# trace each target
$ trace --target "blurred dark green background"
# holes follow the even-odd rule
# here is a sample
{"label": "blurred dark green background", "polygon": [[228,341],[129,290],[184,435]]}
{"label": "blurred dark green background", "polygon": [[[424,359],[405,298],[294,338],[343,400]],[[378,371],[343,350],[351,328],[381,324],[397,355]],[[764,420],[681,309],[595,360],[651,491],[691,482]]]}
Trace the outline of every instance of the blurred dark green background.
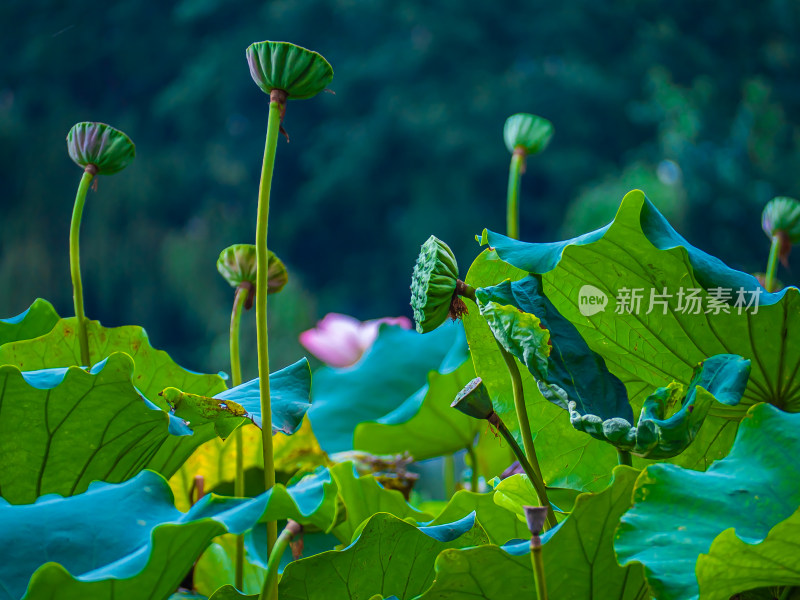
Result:
{"label": "blurred dark green background", "polygon": [[[0,7],[0,317],[18,314],[38,295],[52,301],[63,316],[72,313],[67,247],[69,220],[80,171],[66,155],[65,134],[76,121],[105,121],[127,132],[137,145],[137,160],[120,175],[103,177],[87,201],[81,240],[87,315],[108,325],[141,324],[154,342],[187,367],[206,371],[227,370],[227,328],[233,292],[216,272],[215,261],[222,247],[254,239],[257,188],[269,101],[250,79],[243,51],[252,41],[289,40],[321,52],[334,67],[333,94],[290,103],[285,122],[292,143],[280,142],[270,218],[270,246],[290,267],[291,283],[270,304],[272,363],[279,367],[298,359],[297,333],[331,310],[364,319],[409,313],[408,284],[419,245],[432,233],[451,244],[464,272],[479,250],[473,236],[485,227],[503,232],[508,159],[501,132],[506,116],[524,110],[552,120],[557,131],[546,153],[530,158],[522,189],[522,238],[546,242],[605,224],[628,189],[641,186],[689,241],[744,271],[763,270],[769,246],[758,222],[763,205],[774,195],[799,195],[800,152],[800,2],[784,0],[681,1],[677,0],[484,2],[473,0],[283,0],[260,3],[215,0],[72,2],[5,0]],[[253,352],[246,352],[245,376],[254,376]],[[255,343],[249,314],[244,348]]]}

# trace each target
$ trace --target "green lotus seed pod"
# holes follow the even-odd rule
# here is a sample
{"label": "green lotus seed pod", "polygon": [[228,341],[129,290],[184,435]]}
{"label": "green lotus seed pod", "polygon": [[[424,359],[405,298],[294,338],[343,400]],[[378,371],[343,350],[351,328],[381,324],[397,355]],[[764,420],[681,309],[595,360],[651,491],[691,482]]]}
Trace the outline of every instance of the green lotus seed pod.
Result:
{"label": "green lotus seed pod", "polygon": [[426,333],[433,330],[444,322],[450,313],[458,279],[458,268],[455,258],[449,246],[432,235],[422,246],[414,268],[411,286],[411,306],[418,333]]}
{"label": "green lotus seed pod", "polygon": [[265,93],[270,94],[274,90],[281,90],[287,93],[290,99],[306,99],[314,96],[325,89],[333,77],[333,68],[320,54],[286,42],[263,41],[251,44],[247,49],[246,54],[252,78]]}
{"label": "green lotus seed pod", "polygon": [[[251,244],[236,244],[228,247],[221,252],[217,262],[217,268],[219,272],[232,287],[236,288],[244,282],[249,282],[252,286],[256,286],[256,274],[257,270],[256,255],[256,247]],[[284,264],[272,251],[268,251],[268,280],[267,293],[272,294],[281,291],[288,281],[288,273]]]}
{"label": "green lotus seed pod", "polygon": [[767,204],[762,213],[762,228],[767,236],[771,238],[779,232],[785,232],[788,236],[792,244],[800,242],[800,202],[793,198],[787,197],[776,197]]}
{"label": "green lotus seed pod", "polygon": [[86,170],[92,164],[97,170],[96,174],[110,175],[119,172],[131,163],[135,157],[135,146],[126,134],[106,124],[91,122],[81,122],[73,126],[67,135],[67,146],[70,157],[77,164]]}
{"label": "green lotus seed pod", "polygon": [[549,143],[554,131],[550,121],[535,115],[524,113],[518,113],[508,118],[505,123],[504,130],[504,138],[508,151],[513,154],[518,148],[522,148],[528,156],[543,151]]}
{"label": "green lotus seed pod", "polygon": [[480,377],[470,381],[457,395],[451,406],[464,414],[477,419],[488,419],[493,412],[493,407],[488,390]]}

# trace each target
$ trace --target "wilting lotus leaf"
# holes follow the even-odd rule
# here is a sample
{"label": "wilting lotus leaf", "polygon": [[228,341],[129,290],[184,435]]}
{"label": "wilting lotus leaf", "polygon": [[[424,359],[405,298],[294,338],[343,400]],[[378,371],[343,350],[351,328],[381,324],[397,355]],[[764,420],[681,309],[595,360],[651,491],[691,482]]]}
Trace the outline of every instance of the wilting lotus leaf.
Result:
{"label": "wilting lotus leaf", "polygon": [[285,91],[291,99],[306,99],[314,96],[325,89],[333,77],[333,68],[320,54],[286,42],[263,41],[251,44],[247,49],[246,55],[252,78],[265,93],[269,94],[276,89]]}
{"label": "wilting lotus leaf", "polygon": [[456,288],[458,277],[457,261],[448,245],[434,236],[430,237],[422,246],[413,271],[411,287],[411,304],[418,333],[428,333],[444,323],[451,311],[451,305]]}
{"label": "wilting lotus leaf", "polygon": [[[717,355],[706,360],[698,367],[686,390],[678,382],[659,388],[644,401],[639,421],[634,425],[626,388],[619,379],[610,373],[600,355],[591,350],[573,325],[562,317],[542,292],[541,283],[537,277],[530,276],[514,283],[507,281],[491,288],[481,288],[476,293],[481,311],[501,344],[524,363],[536,380],[544,397],[557,405],[568,408],[572,425],[577,429],[614,445],[617,449],[652,459],[675,457],[691,444],[710,410],[715,395],[726,405],[736,405],[742,397],[750,370],[750,362],[734,355]],[[667,415],[677,406],[681,407],[675,414]]]}
{"label": "wilting lotus leaf", "polygon": [[7,343],[35,338],[45,334],[51,330],[58,321],[59,317],[52,305],[46,300],[40,298],[35,300],[29,308],[19,315],[6,319],[0,319],[0,346]]}
{"label": "wilting lotus leaf", "polygon": [[800,502],[800,466],[792,458],[800,454],[800,414],[788,414],[768,404],[760,404],[750,409],[741,423],[732,449],[727,457],[716,462],[704,473],[665,464],[650,465],[638,478],[633,496],[634,505],[622,518],[616,534],[615,549],[621,564],[642,563],[655,597],[661,600],[689,600],[699,597],[698,581],[695,574],[698,557],[709,552],[715,539],[724,531],[733,528],[740,539],[755,543],[766,538],[772,528],[792,516]]}
{"label": "wilting lotus leaf", "polygon": [[[244,282],[248,282],[255,287],[257,266],[256,261],[256,246],[251,244],[237,244],[224,249],[220,254],[217,263],[217,268],[219,272],[234,289]],[[268,294],[278,293],[288,283],[288,273],[284,264],[272,251],[268,251]]]}
{"label": "wilting lotus leaf", "polygon": [[145,471],[123,484],[94,483],[82,494],[68,498],[51,495],[40,498],[33,505],[13,506],[0,499],[0,533],[4,546],[14,548],[14,559],[0,563],[0,598],[11,600],[45,598],[57,600],[111,600],[118,598],[166,599],[173,593],[200,553],[214,537],[226,532],[242,533],[261,519],[291,518],[305,522],[314,520],[331,522],[335,506],[335,490],[330,484],[299,490],[287,489],[280,485],[254,499],[236,499],[207,495],[185,514],[174,508],[168,484],[162,477],[149,471]]}
{"label": "wilting lotus leaf", "polygon": [[553,127],[550,121],[536,115],[524,113],[518,113],[508,118],[505,123],[504,130],[504,141],[509,152],[513,153],[518,147],[522,147],[526,154],[532,155],[540,152],[546,148],[553,134]]}
{"label": "wilting lotus leaf", "polygon": [[93,165],[97,168],[97,174],[110,175],[122,170],[135,159],[135,146],[126,134],[106,124],[93,122],[81,122],[73,126],[67,135],[67,145],[69,154],[73,161],[83,168]]}
{"label": "wilting lotus leaf", "polygon": [[[638,411],[649,393],[673,380],[688,387],[695,365],[716,354],[735,354],[752,361],[750,377],[741,404],[734,406],[714,405],[693,444],[674,461],[701,470],[728,452],[740,420],[752,404],[766,401],[787,411],[800,411],[800,387],[792,384],[800,354],[800,294],[796,288],[788,288],[778,293],[766,293],[753,276],[729,268],[720,261],[692,246],[674,230],[640,190],[627,193],[612,224],[574,239],[559,242],[534,244],[521,242],[487,231],[483,238],[502,260],[527,273],[541,274],[544,292],[562,315],[574,324],[591,349],[603,357],[610,371],[626,384],[632,406]],[[586,296],[606,301],[599,308],[587,312]],[[637,308],[626,291],[644,297]],[[663,305],[655,303],[650,311],[651,293],[657,302],[666,289]],[[714,299],[727,292],[731,300],[715,303]],[[696,301],[688,302],[689,293],[695,294]]]}
{"label": "wilting lotus leaf", "polygon": [[394,594],[406,598],[413,598],[427,589],[434,580],[434,562],[439,553],[448,548],[459,548],[488,542],[484,531],[476,524],[475,515],[471,514],[453,523],[418,528],[390,514],[376,514],[371,516],[357,540],[344,550],[327,552],[291,563],[285,569],[279,588],[279,597],[283,600],[315,600],[372,598],[375,594],[388,595]]}
{"label": "wilting lotus leaf", "polygon": [[[250,419],[257,427],[262,427],[259,379],[255,379],[210,397],[184,392],[172,387],[163,390],[163,396],[172,408],[173,414],[185,420],[191,428],[214,422],[219,437],[226,438],[242,423],[244,418]],[[311,374],[307,359],[303,358],[292,365],[270,374],[270,387],[272,430],[273,435],[279,431],[288,434],[294,433],[299,427],[302,419],[310,406]]]}

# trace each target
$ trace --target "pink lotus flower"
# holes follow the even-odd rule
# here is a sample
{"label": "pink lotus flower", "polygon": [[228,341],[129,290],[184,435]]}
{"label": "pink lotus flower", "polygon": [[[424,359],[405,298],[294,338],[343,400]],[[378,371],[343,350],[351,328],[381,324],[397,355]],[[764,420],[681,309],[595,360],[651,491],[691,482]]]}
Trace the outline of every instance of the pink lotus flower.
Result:
{"label": "pink lotus flower", "polygon": [[299,337],[300,343],[315,356],[329,365],[335,367],[347,367],[355,364],[372,345],[377,337],[380,324],[384,323],[399,326],[405,329],[412,329],[412,322],[406,317],[384,318],[362,322],[350,316],[336,313],[329,313],[318,323],[316,328],[302,332]]}

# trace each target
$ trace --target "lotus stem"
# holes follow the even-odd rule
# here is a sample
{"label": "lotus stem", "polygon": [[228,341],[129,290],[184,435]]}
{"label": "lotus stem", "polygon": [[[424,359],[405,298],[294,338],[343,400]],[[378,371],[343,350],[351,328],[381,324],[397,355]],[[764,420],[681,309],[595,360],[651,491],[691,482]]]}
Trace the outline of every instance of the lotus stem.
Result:
{"label": "lotus stem", "polygon": [[[265,490],[270,490],[275,486],[274,456],[272,439],[267,320],[268,259],[267,240],[270,192],[281,119],[287,93],[274,89],[270,96],[268,124],[259,190],[256,232],[256,258],[257,262],[256,297],[255,301],[256,309],[258,359],[258,371],[260,383],[260,401],[262,417],[262,434]],[[270,558],[277,539],[277,522],[267,521],[267,547]],[[262,600],[270,597],[270,592],[266,582],[261,594]]]}
{"label": "lotus stem", "polygon": [[556,517],[551,505],[547,496],[546,488],[540,474],[534,470],[531,464],[528,460],[512,434],[505,424],[494,411],[488,418],[489,423],[493,425],[502,436],[506,440],[534,488],[540,503],[540,505],[547,508],[547,519],[548,529],[554,527],[557,523]]}
{"label": "lotus stem", "polygon": [[467,454],[470,458],[471,466],[471,480],[470,484],[472,492],[479,493],[479,471],[477,454],[473,445],[469,443],[466,447]]}
{"label": "lotus stem", "polygon": [[264,590],[275,590],[267,597],[271,600],[277,599],[277,587],[278,571],[282,556],[292,539],[302,531],[302,526],[293,520],[289,519],[286,526],[277,538],[273,548],[270,551],[267,566],[267,572],[264,586]]}
{"label": "lotus stem", "polygon": [[455,473],[455,463],[453,454],[444,455],[443,468],[443,477],[446,497],[448,498],[452,497],[456,490]]}
{"label": "lotus stem", "polygon": [[776,285],[776,279],[781,243],[781,236],[777,234],[772,236],[771,240],[771,244],[765,276],[765,287],[767,292],[774,292]]}
{"label": "lotus stem", "polygon": [[510,164],[507,197],[507,230],[506,235],[513,239],[519,239],[519,193],[521,176],[524,171],[524,167],[526,154],[524,148],[519,147],[513,152]]}
{"label": "lotus stem", "polygon": [[542,547],[541,540],[539,535],[532,535],[530,543],[531,555],[531,559],[538,600],[548,600],[548,596],[547,592],[544,566],[542,554]]}
{"label": "lotus stem", "polygon": [[79,236],[83,210],[88,189],[97,172],[97,168],[93,165],[88,165],[85,169],[79,184],[72,215],[69,240],[70,250],[70,271],[73,288],[74,307],[78,325],[78,335],[80,348],[81,366],[91,367],[86,324],[84,310],[82,284],[80,266]]}
{"label": "lotus stem", "polygon": [[630,451],[618,450],[618,464],[621,465],[632,466],[632,457]]}
{"label": "lotus stem", "polygon": [[[247,300],[249,289],[245,286],[239,286],[236,290],[231,316],[230,329],[230,351],[232,388],[242,384],[240,356],[240,324],[243,307]],[[234,433],[236,465],[234,485],[236,497],[245,497],[244,469],[244,454],[242,432],[242,427],[238,427]],[[243,591],[244,555],[244,534],[239,534],[236,539],[235,570],[235,585],[238,590]]]}

